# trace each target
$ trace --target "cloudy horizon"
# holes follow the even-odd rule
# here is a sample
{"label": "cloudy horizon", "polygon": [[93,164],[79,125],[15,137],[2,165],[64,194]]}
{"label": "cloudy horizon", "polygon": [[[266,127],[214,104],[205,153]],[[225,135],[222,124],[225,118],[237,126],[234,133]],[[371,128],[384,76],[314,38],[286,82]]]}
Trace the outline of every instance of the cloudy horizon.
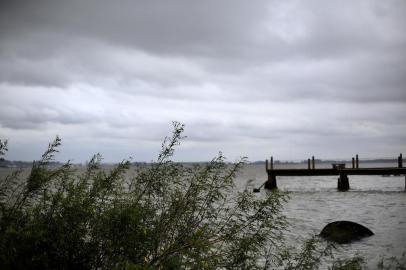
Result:
{"label": "cloudy horizon", "polygon": [[6,158],[12,160],[37,160],[57,133],[64,140],[57,160],[87,161],[95,153],[101,153],[108,163],[132,156],[135,161],[150,161],[156,157],[163,139],[171,133],[172,121],[184,122],[186,138],[174,156],[177,161],[208,161],[220,151],[232,161],[241,156],[246,156],[252,161],[265,159],[271,155],[280,160],[301,160],[309,157],[350,159],[357,152],[361,158],[395,157],[401,152],[406,153],[406,31],[406,2],[401,0],[323,1],[319,0],[257,1],[189,1],[185,0],[165,1],[138,0],[102,1],[2,0],[0,4],[0,138],[9,139],[9,151]]}

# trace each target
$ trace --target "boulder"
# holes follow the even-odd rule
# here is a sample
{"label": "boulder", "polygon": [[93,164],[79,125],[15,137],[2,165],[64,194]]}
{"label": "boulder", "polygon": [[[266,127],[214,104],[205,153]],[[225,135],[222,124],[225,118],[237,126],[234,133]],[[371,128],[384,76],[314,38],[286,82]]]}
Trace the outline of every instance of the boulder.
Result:
{"label": "boulder", "polygon": [[341,244],[345,243],[349,243],[355,240],[358,240],[365,237],[372,236],[374,233],[370,230],[364,226],[354,222],[348,221],[336,221],[326,225],[321,232],[320,236],[328,240]]}

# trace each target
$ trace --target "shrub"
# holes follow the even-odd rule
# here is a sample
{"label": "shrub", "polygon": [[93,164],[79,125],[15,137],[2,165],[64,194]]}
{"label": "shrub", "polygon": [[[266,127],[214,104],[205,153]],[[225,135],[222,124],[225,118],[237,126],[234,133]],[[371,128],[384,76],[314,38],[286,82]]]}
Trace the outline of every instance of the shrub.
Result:
{"label": "shrub", "polygon": [[[233,182],[235,175],[245,163],[244,157],[230,166],[221,153],[209,163],[191,166],[173,162],[171,158],[174,153],[174,148],[182,140],[183,125],[175,122],[173,136],[165,140],[157,160],[151,164],[138,169],[134,177],[129,177],[128,172],[131,168],[129,160],[124,160],[112,169],[106,169],[101,166],[102,157],[98,154],[91,159],[84,173],[75,171],[69,161],[58,169],[49,166],[62,142],[57,136],[39,161],[34,162],[28,179],[22,179],[18,170],[0,181],[0,269],[7,269],[207,269],[258,269],[277,260],[275,245],[279,243],[285,220],[281,213],[281,207],[286,196],[279,192],[270,192],[262,196],[246,191],[236,191]],[[7,145],[2,142],[1,151],[5,151]]]}

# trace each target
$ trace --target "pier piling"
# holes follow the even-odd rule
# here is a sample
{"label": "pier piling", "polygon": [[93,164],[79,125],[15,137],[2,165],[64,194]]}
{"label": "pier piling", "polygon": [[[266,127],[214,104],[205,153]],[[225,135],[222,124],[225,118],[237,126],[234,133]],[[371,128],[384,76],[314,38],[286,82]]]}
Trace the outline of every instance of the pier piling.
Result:
{"label": "pier piling", "polygon": [[345,173],[341,172],[340,172],[338,180],[337,189],[340,191],[348,191],[350,187],[349,185],[349,181],[348,177]]}
{"label": "pier piling", "polygon": [[273,174],[269,174],[268,172],[268,179],[265,183],[264,188],[267,189],[271,190],[276,189],[277,189],[277,185],[276,176]]}
{"label": "pier piling", "polygon": [[356,167],[358,170],[359,166],[359,158],[357,153],[356,155]]}
{"label": "pier piling", "polygon": [[403,159],[402,154],[401,152],[398,158],[398,168],[402,168],[403,166]]}

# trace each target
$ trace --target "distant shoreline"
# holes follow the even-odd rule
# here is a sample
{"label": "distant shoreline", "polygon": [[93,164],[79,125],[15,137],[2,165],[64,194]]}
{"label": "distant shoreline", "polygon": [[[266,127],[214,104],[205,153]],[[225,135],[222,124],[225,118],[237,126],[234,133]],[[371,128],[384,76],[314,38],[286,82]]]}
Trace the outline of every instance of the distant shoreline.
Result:
{"label": "distant shoreline", "polygon": [[[23,168],[32,167],[33,162],[25,161],[11,161],[6,159],[0,158],[0,168]],[[376,158],[378,159],[360,159],[360,163],[397,163],[397,159],[394,158],[390,159]],[[319,164],[344,163],[351,163],[353,160],[327,159],[326,160],[320,159],[316,159],[315,162]],[[274,160],[274,164],[282,164],[280,165],[289,164],[307,164],[308,160],[294,161],[278,160]],[[153,162],[132,162],[131,164],[134,166],[150,165]],[[178,162],[185,164],[205,164],[210,161],[197,161],[195,162]],[[50,162],[48,165],[56,167],[60,166],[65,163],[56,161],[54,162]],[[265,165],[265,161],[256,161],[252,162],[248,162],[248,164],[257,165]],[[78,166],[85,166],[87,163],[73,163],[73,165]],[[106,163],[101,164],[107,166],[118,164],[113,162]]]}

